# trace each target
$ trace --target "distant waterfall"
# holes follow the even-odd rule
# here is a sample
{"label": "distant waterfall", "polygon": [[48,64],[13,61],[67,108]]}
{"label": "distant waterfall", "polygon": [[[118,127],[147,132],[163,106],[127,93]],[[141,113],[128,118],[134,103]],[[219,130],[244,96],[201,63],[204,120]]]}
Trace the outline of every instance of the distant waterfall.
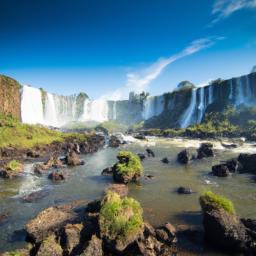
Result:
{"label": "distant waterfall", "polygon": [[46,94],[45,105],[45,122],[47,125],[58,126],[60,125],[58,120],[57,115],[56,107],[53,94],[48,93]]}
{"label": "distant waterfall", "polygon": [[113,120],[116,120],[117,118],[117,112],[116,105],[116,101],[114,101],[113,104]]}
{"label": "distant waterfall", "polygon": [[33,124],[44,124],[43,106],[40,89],[35,88],[28,86],[23,86],[22,92],[21,103],[21,116],[22,120],[24,123]]}
{"label": "distant waterfall", "polygon": [[196,106],[196,100],[197,88],[193,88],[191,94],[191,99],[190,104],[183,115],[180,122],[180,126],[181,128],[185,128],[189,126],[192,122],[193,124],[193,117],[195,112]]}
{"label": "distant waterfall", "polygon": [[147,97],[143,104],[143,111],[142,115],[144,120],[147,120],[154,116],[157,116],[161,114],[164,108],[164,104],[163,97],[161,96],[149,96],[151,97]]}
{"label": "distant waterfall", "polygon": [[198,114],[197,123],[200,123],[202,120],[206,106],[204,89],[206,88],[202,87],[198,89],[199,91],[199,97],[198,112],[199,112]]}

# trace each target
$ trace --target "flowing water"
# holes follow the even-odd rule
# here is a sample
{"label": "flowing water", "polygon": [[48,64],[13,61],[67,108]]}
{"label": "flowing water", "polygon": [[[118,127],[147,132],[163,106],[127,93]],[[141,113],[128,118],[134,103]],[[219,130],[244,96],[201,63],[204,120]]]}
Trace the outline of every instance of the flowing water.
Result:
{"label": "flowing water", "polygon": [[[120,149],[106,148],[90,155],[81,156],[85,161],[86,165],[65,169],[69,177],[65,182],[53,183],[44,176],[33,175],[32,164],[27,164],[24,177],[12,180],[0,180],[0,212],[7,212],[10,216],[6,222],[1,224],[0,241],[0,252],[6,250],[24,246],[24,241],[17,241],[22,237],[17,230],[21,230],[28,220],[32,218],[45,208],[57,204],[69,202],[73,200],[81,199],[89,201],[101,197],[106,186],[112,183],[112,178],[99,175],[102,170],[116,162],[116,155],[119,149],[131,150],[136,153],[143,152],[148,146],[154,150],[156,157],[146,159],[143,163],[146,175],[150,174],[156,178],[150,180],[142,179],[140,184],[129,184],[129,194],[140,202],[144,210],[144,218],[154,225],[160,225],[168,221],[174,224],[185,224],[201,226],[201,217],[198,199],[200,193],[209,189],[228,197],[233,201],[237,211],[242,217],[256,218],[256,194],[255,183],[250,175],[235,174],[227,178],[220,178],[209,175],[212,164],[236,156],[241,152],[256,152],[256,148],[251,144],[232,151],[226,151],[216,141],[215,146],[217,150],[216,157],[201,160],[197,160],[186,166],[180,165],[176,162],[177,153],[186,146],[194,148],[199,146],[200,141],[196,140],[170,139],[162,139],[150,138],[147,143],[140,142],[124,145]],[[22,196],[41,189],[43,198],[28,204],[22,200]],[[189,195],[179,195],[175,192],[178,186],[188,186],[197,193]],[[159,161],[165,156],[171,160],[171,164],[163,164]],[[206,253],[203,255],[221,255],[216,253]]]}

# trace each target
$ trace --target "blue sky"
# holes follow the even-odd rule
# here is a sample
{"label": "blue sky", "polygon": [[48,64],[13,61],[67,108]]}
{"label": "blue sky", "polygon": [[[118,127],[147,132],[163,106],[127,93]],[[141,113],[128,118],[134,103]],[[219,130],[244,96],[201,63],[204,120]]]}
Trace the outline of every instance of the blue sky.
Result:
{"label": "blue sky", "polygon": [[0,73],[13,77],[22,83],[44,88],[48,91],[66,95],[84,91],[92,98],[97,98],[103,95],[113,98],[126,97],[129,90],[146,90],[154,95],[173,90],[181,80],[189,80],[196,84],[200,84],[219,77],[226,78],[248,73],[256,62],[256,0],[79,0],[0,0]]}

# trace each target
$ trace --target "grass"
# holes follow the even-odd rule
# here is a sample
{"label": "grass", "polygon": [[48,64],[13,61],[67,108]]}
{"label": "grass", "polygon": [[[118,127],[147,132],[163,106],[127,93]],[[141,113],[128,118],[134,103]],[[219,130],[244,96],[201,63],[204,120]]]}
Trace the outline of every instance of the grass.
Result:
{"label": "grass", "polygon": [[137,174],[140,176],[143,174],[143,166],[142,166],[140,158],[135,154],[129,151],[120,151],[117,156],[118,160],[119,158],[119,163],[116,164],[116,169],[119,174],[126,175],[132,177]]}
{"label": "grass", "polygon": [[132,198],[125,197],[121,198],[116,192],[108,191],[102,203],[102,207],[100,213],[100,220],[99,218],[101,232],[106,236],[110,238],[119,240],[124,241],[130,237],[135,236],[140,232],[143,225],[143,219],[142,215],[143,211],[140,205],[137,201]]}
{"label": "grass", "polygon": [[202,208],[205,211],[213,209],[223,209],[227,212],[231,214],[235,214],[235,210],[232,202],[228,199],[222,196],[216,194],[210,191],[207,191],[200,196],[199,201]]}
{"label": "grass", "polygon": [[21,171],[23,167],[22,163],[18,162],[20,161],[15,160],[11,160],[11,161],[7,163],[6,167],[7,169],[12,171],[14,172]]}
{"label": "grass", "polygon": [[45,127],[37,125],[32,125],[24,124],[20,122],[16,119],[10,116],[0,115],[0,148],[7,147],[12,146],[10,147],[23,148],[30,148],[34,147],[38,145],[49,144],[55,141],[61,142],[70,137],[74,137],[81,141],[86,139],[86,135],[82,134],[66,133],[58,132],[60,131],[51,130]]}
{"label": "grass", "polygon": [[127,126],[123,124],[111,121],[106,121],[102,123],[97,126],[96,125],[96,129],[102,129],[100,128],[106,129],[109,133],[122,132],[126,132],[127,130]]}

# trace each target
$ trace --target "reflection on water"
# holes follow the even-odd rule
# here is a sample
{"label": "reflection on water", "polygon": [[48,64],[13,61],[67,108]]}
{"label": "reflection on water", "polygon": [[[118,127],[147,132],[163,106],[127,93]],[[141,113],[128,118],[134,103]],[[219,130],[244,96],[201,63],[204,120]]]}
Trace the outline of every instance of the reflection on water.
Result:
{"label": "reflection on water", "polygon": [[[210,176],[211,165],[235,156],[241,151],[246,151],[255,152],[256,148],[250,145],[231,151],[225,151],[218,142],[215,145],[218,149],[216,157],[193,162],[187,166],[183,166],[176,163],[176,157],[178,153],[184,145],[193,147],[197,147],[200,142],[188,140],[158,139],[151,138],[148,143],[135,143],[123,146],[124,149],[131,150],[136,153],[143,152],[148,145],[154,150],[156,157],[146,159],[143,163],[146,174],[153,175],[155,178],[151,180],[142,179],[140,184],[132,184],[128,186],[130,190],[129,194],[140,202],[143,207],[145,219],[155,225],[160,225],[165,222],[169,221],[175,224],[184,224],[201,225],[201,217],[198,199],[199,194],[204,191],[209,190],[222,194],[228,197],[233,201],[238,213],[243,217],[256,218],[256,193],[255,184],[250,175],[236,175],[226,178],[221,178]],[[119,149],[108,148],[91,155],[82,156],[86,163],[85,165],[66,169],[69,178],[64,182],[58,183],[53,183],[47,179],[47,175],[39,176],[34,175],[31,164],[26,165],[26,172],[24,177],[14,180],[0,180],[0,212],[6,212],[10,214],[9,221],[4,223],[0,226],[1,230],[0,237],[0,251],[11,249],[24,245],[22,241],[18,242],[13,242],[13,232],[22,229],[27,221],[45,208],[55,204],[68,202],[78,199],[90,200],[101,197],[106,186],[112,182],[111,177],[106,177],[100,176],[101,171],[106,167],[111,166],[116,160],[116,155]],[[30,193],[41,190],[48,190],[47,194],[36,201],[29,203],[24,202],[21,197]],[[190,195],[179,195],[175,192],[178,186],[188,186],[197,193]],[[164,164],[160,161],[163,157],[168,157],[171,161],[170,165]]]}

